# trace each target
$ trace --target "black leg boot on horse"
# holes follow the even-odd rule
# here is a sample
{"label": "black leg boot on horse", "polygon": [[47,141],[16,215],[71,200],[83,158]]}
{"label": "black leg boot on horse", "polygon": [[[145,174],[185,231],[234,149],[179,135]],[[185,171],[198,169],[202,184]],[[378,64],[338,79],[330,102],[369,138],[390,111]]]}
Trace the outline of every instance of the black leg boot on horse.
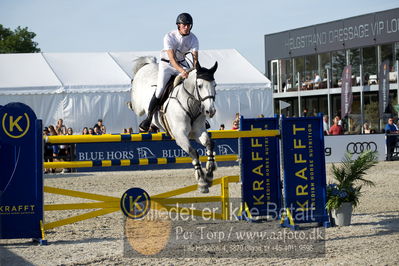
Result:
{"label": "black leg boot on horse", "polygon": [[156,97],[154,93],[150,102],[148,112],[147,118],[140,123],[139,128],[140,132],[148,132],[151,125],[152,119],[154,114],[158,108],[159,99],[157,98]]}

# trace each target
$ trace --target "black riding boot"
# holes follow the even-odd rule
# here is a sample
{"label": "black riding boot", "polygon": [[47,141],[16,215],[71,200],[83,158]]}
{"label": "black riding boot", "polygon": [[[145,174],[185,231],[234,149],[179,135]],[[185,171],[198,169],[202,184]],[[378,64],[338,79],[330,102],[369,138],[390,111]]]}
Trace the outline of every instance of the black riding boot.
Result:
{"label": "black riding boot", "polygon": [[139,130],[142,132],[148,132],[150,127],[153,115],[155,112],[158,106],[159,99],[157,98],[156,97],[154,93],[150,102],[148,112],[147,118],[141,122],[139,126]]}

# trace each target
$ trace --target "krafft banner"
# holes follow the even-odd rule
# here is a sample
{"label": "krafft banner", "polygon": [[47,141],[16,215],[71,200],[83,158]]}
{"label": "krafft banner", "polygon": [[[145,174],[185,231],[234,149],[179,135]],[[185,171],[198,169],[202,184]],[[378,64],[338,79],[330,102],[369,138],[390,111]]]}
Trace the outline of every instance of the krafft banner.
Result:
{"label": "krafft banner", "polygon": [[293,220],[297,223],[305,223],[314,222],[323,223],[328,221],[328,216],[325,208],[326,200],[326,176],[324,150],[324,139],[323,132],[322,117],[282,118],[282,125],[283,160],[284,174],[284,192],[285,208],[290,210]]}
{"label": "krafft banner", "polygon": [[345,66],[345,67],[342,74],[342,79],[341,100],[341,117],[343,118],[350,114],[351,112],[352,104],[353,100],[352,87],[352,78],[351,80],[352,72],[352,65],[347,65],[349,66]]}
{"label": "krafft banner", "polygon": [[[280,166],[279,138],[275,137],[253,137],[251,138],[240,138],[240,144],[241,166],[242,194],[242,200],[247,206],[252,215],[277,217],[281,208]],[[240,130],[257,130],[271,129],[269,130],[279,129],[279,122],[278,118],[258,118],[254,119],[241,119],[240,126]]]}
{"label": "krafft banner", "polygon": [[43,219],[43,178],[42,127],[41,120],[37,120],[34,111],[28,106],[21,103],[10,103],[4,106],[0,106],[0,186],[0,239],[21,238],[41,238],[40,223]]}
{"label": "krafft banner", "polygon": [[382,118],[385,112],[386,113],[390,113],[389,106],[389,60],[385,60],[380,66],[379,75],[379,109],[380,117]]}

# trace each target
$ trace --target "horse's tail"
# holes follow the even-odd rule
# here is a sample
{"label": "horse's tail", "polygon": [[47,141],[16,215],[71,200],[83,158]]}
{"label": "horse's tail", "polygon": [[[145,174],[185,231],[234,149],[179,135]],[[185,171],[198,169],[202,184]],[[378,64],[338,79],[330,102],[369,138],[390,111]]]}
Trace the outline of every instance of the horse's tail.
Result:
{"label": "horse's tail", "polygon": [[133,76],[144,66],[148,64],[155,63],[157,63],[157,61],[155,57],[151,56],[142,56],[144,57],[139,57],[133,61],[133,67],[132,72],[133,70]]}
{"label": "horse's tail", "polygon": [[[131,102],[128,102],[129,109],[133,110],[137,115],[141,116],[145,114],[148,108],[148,104],[154,92],[154,87],[150,86],[153,85],[142,81],[149,79],[153,79],[156,85],[157,75],[157,71],[158,67],[156,66],[157,61],[155,57],[147,56],[142,56],[144,57],[139,57],[133,61],[133,74],[131,96]],[[142,68],[147,65],[154,66],[147,68],[149,67]]]}

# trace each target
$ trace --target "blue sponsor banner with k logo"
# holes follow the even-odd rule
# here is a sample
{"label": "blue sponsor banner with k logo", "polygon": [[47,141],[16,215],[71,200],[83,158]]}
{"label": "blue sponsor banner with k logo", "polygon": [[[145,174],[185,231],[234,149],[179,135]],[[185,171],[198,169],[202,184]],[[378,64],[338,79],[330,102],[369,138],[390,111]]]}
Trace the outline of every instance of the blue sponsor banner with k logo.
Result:
{"label": "blue sponsor banner with k logo", "polygon": [[41,120],[37,120],[36,116],[30,107],[21,103],[10,103],[4,106],[0,106],[0,175],[0,238],[8,239],[11,238],[41,238],[40,223],[43,219],[43,190],[42,133],[42,127]]}

